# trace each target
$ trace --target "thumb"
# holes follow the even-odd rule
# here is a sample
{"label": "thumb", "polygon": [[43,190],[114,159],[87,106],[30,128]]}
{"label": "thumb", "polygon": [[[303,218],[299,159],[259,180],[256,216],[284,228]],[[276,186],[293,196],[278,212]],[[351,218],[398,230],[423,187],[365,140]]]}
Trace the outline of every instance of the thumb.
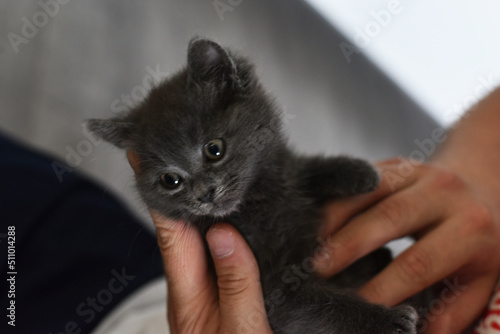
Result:
{"label": "thumb", "polygon": [[272,333],[266,315],[258,266],[253,253],[243,238],[234,227],[227,224],[217,224],[208,231],[206,238],[213,258],[217,277],[217,281],[219,296],[219,303],[221,322],[221,333]]}

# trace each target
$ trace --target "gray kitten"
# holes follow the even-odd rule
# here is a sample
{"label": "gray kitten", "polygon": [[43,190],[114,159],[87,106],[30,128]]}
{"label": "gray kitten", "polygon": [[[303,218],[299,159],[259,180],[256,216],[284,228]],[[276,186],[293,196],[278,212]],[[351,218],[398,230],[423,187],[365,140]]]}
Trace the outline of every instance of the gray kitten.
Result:
{"label": "gray kitten", "polygon": [[327,200],[369,192],[377,187],[378,175],[367,162],[346,157],[306,157],[295,154],[288,146],[283,132],[280,111],[255,77],[253,66],[245,59],[206,39],[193,39],[189,45],[187,67],[153,89],[141,104],[129,112],[111,119],[89,121],[88,126],[94,133],[120,148],[135,151],[141,159],[140,172],[137,176],[137,186],[143,199],[148,206],[168,217],[195,225],[204,234],[211,225],[217,222],[228,222],[234,225],[246,239],[258,261],[269,321],[275,333],[393,334],[398,333],[416,333],[417,313],[410,305],[390,308],[368,303],[351,292],[378,273],[392,258],[385,248],[370,254],[330,280],[322,280],[314,276],[309,261],[319,243],[316,238],[322,206]]}

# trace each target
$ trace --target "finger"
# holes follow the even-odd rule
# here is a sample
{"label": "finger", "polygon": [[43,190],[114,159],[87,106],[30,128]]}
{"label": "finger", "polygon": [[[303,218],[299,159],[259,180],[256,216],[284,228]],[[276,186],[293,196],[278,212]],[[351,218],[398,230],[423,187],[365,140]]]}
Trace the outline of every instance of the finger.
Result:
{"label": "finger", "polygon": [[363,256],[393,240],[420,230],[429,224],[442,218],[443,213],[436,198],[439,194],[429,192],[425,183],[420,183],[403,190],[385,199],[352,220],[337,232],[326,239],[324,246],[328,250],[321,255],[333,255],[320,257],[315,259],[316,271],[323,276],[330,276],[345,268]]}
{"label": "finger", "polygon": [[209,270],[203,240],[197,230],[191,225],[171,220],[164,217],[151,210],[152,217],[155,223],[159,248],[161,253],[167,278],[168,290],[168,316],[171,327],[176,329],[188,328],[193,320],[203,322],[202,316],[207,314],[205,309],[211,306],[210,301],[216,306],[216,290],[215,283]]}
{"label": "finger", "polygon": [[461,333],[479,318],[481,314],[488,302],[496,282],[496,275],[489,275],[476,278],[472,281],[467,283],[460,282],[460,276],[445,280],[445,282],[436,299],[429,304],[429,310],[422,327],[426,334],[457,333]]}
{"label": "finger", "polygon": [[198,232],[192,225],[168,219],[152,211],[152,215],[156,227],[158,242],[163,260],[166,273],[169,280],[169,285],[179,287],[179,290],[184,290],[195,287],[204,280],[204,276],[208,271],[208,266],[206,262],[206,255],[202,238]]}
{"label": "finger", "polygon": [[254,256],[248,245],[235,228],[227,224],[217,224],[209,230],[206,237],[213,258],[217,276],[217,283],[219,290],[219,302],[222,332],[226,333],[271,333],[265,310],[258,266]]}
{"label": "finger", "polygon": [[461,225],[451,221],[443,224],[434,231],[428,234],[400,255],[381,272],[359,290],[359,294],[366,299],[374,303],[393,306],[439,281],[456,271],[470,261],[473,255],[470,251],[475,245],[475,241],[465,237],[461,233],[455,226]]}
{"label": "finger", "polygon": [[[416,181],[420,173],[408,160],[398,159],[391,159],[379,163],[375,165],[378,170],[381,177],[378,188],[369,193],[336,200],[327,205],[323,213],[325,222],[319,232],[319,237],[324,238],[338,230],[341,227],[350,219],[357,214],[363,211],[388,196],[394,193],[410,186]],[[413,169],[406,167],[402,170],[402,166],[406,166],[408,163]]]}

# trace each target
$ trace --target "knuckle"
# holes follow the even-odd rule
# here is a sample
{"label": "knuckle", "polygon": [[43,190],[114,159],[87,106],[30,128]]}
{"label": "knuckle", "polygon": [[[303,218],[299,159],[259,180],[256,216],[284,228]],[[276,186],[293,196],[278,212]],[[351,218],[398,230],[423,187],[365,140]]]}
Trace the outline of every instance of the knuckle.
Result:
{"label": "knuckle", "polygon": [[463,224],[461,234],[469,238],[472,235],[476,236],[481,235],[493,235],[496,231],[496,227],[493,215],[489,208],[484,205],[480,204],[474,206],[469,209],[467,214],[464,217],[465,223]]}
{"label": "knuckle", "polygon": [[[166,254],[180,242],[180,235],[177,235],[173,229],[169,227],[157,226],[156,229],[157,240],[158,246],[162,254]],[[186,233],[183,231],[179,231],[179,233]]]}
{"label": "knuckle", "polygon": [[172,239],[172,234],[170,230],[165,228],[157,228],[157,239],[159,247],[162,252],[167,251],[171,248],[173,242]]}
{"label": "knuckle", "polygon": [[378,207],[380,213],[383,219],[383,222],[388,225],[391,230],[397,233],[398,231],[402,229],[402,224],[404,216],[405,210],[407,210],[407,207],[403,200],[392,198],[381,202]]}
{"label": "knuckle", "polygon": [[458,191],[462,189],[466,186],[464,181],[459,176],[454,173],[440,168],[434,167],[433,170],[433,178],[432,183],[437,190],[444,190],[442,189]]}
{"label": "knuckle", "polygon": [[402,279],[408,283],[412,284],[416,284],[423,287],[427,285],[430,276],[432,272],[432,264],[431,260],[429,256],[425,251],[418,249],[409,249],[404,253],[395,261],[400,272]]}
{"label": "knuckle", "polygon": [[250,278],[242,273],[238,273],[233,270],[232,272],[219,275],[217,279],[219,291],[219,293],[228,296],[233,296],[242,295],[246,293],[251,287],[251,282]]}

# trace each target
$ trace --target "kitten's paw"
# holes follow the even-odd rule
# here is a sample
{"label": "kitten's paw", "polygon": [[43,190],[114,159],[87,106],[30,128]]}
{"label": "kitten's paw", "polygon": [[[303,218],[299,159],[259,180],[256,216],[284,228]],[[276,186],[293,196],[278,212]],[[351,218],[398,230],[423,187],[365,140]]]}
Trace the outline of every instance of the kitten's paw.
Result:
{"label": "kitten's paw", "polygon": [[417,311],[412,307],[408,305],[403,305],[395,308],[391,310],[393,315],[393,319],[391,323],[392,330],[387,333],[390,334],[417,334],[417,325],[419,318]]}
{"label": "kitten's paw", "polygon": [[367,162],[363,160],[353,159],[352,165],[352,169],[356,176],[356,178],[352,185],[351,193],[354,195],[359,194],[370,192],[374,190],[378,187],[380,177],[378,173],[372,165]]}

